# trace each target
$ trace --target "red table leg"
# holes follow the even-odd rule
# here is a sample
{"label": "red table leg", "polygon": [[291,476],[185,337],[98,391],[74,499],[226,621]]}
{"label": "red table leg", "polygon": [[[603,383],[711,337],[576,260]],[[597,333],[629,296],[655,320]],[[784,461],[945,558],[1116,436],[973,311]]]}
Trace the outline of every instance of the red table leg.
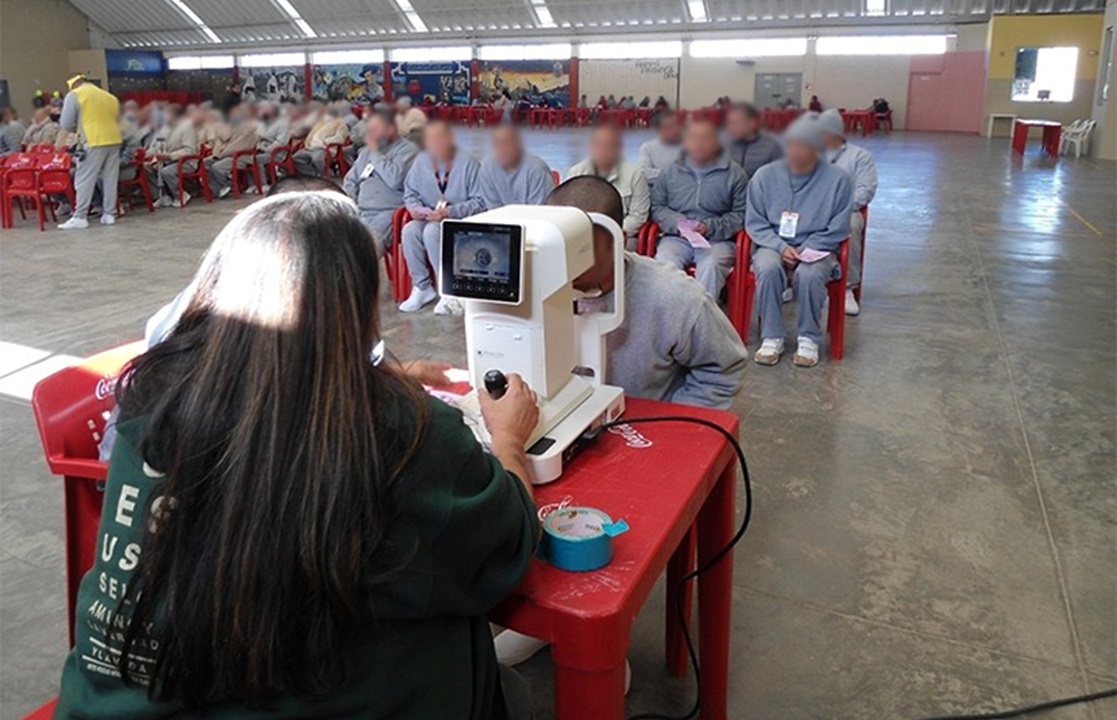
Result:
{"label": "red table leg", "polygon": [[1015,154],[1024,155],[1028,134],[1028,126],[1018,121],[1015,121],[1012,138],[1012,150]]}
{"label": "red table leg", "polygon": [[623,661],[609,671],[591,672],[555,664],[555,688],[556,720],[623,720],[625,709],[624,687],[625,665]]}
{"label": "red table leg", "polygon": [[[702,719],[707,720],[727,720],[729,643],[731,631],[733,552],[731,551],[722,561],[699,577],[699,612]],[[735,530],[736,509],[735,505],[736,465],[732,463],[721,475],[702,508],[698,520],[698,563],[701,568],[731,540]]]}
{"label": "red table leg", "polygon": [[[680,579],[693,570],[695,566],[697,539],[696,529],[693,525],[684,537],[668,564],[666,580],[665,641],[666,665],[669,673],[676,677],[682,677],[686,674],[688,661],[687,650],[678,609],[678,586]],[[682,615],[686,620],[686,628],[691,628],[693,596],[693,581],[689,581],[682,598],[683,610]]]}

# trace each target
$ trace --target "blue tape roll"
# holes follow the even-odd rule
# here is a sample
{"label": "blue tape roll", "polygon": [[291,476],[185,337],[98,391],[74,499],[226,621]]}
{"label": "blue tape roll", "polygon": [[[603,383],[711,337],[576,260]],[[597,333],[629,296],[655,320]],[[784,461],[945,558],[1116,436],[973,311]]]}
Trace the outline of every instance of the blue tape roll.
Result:
{"label": "blue tape roll", "polygon": [[582,572],[598,569],[608,564],[612,557],[612,538],[627,531],[629,527],[624,520],[613,522],[609,515],[598,509],[585,507],[567,507],[549,514],[543,521],[543,551],[545,559],[554,566],[567,571]]}

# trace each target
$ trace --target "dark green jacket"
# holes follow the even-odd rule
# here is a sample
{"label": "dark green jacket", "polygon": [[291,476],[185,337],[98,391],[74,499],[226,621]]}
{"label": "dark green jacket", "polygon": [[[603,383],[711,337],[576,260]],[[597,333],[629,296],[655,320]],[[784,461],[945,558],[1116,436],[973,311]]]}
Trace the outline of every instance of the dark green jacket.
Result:
{"label": "dark green jacket", "polygon": [[[519,481],[481,448],[457,411],[431,398],[429,427],[404,481],[400,511],[384,542],[417,542],[417,553],[397,578],[376,588],[368,625],[353,627],[347,661],[351,681],[324,701],[307,702],[283,698],[267,711],[228,705],[209,709],[204,718],[334,718],[442,720],[491,720],[505,716],[490,628],[484,615],[515,587],[529,567],[538,528],[534,505]],[[135,570],[145,523],[163,483],[137,452],[144,417],[121,423],[110,466],[95,563],[81,583],[77,602],[76,643],[65,664],[56,718],[131,720],[186,716],[177,702],[152,703],[144,687],[124,686],[116,669],[119,641],[112,641],[126,624],[127,607],[116,617],[120,599]],[[146,661],[140,641],[130,658],[142,676]]]}

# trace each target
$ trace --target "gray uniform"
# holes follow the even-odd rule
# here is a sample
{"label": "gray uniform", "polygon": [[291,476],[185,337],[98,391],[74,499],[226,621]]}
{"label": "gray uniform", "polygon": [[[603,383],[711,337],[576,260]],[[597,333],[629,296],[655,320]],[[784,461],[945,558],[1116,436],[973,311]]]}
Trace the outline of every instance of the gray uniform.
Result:
{"label": "gray uniform", "polygon": [[649,185],[653,186],[662,171],[678,160],[682,150],[681,145],[671,145],[664,143],[657,138],[642,144],[639,150],[639,163],[644,169]]}
{"label": "gray uniform", "polygon": [[[165,193],[177,199],[178,185],[178,159],[191,155],[195,155],[199,152],[200,146],[197,129],[189,119],[180,119],[177,125],[172,128],[162,149],[158,151],[170,155],[170,160],[161,166],[151,164],[148,169],[148,180],[154,192],[161,188]],[[190,160],[183,163],[183,171],[192,172],[197,168],[197,160]]]}
{"label": "gray uniform", "polygon": [[[787,247],[808,248],[831,253],[815,263],[799,263],[795,270],[792,283],[800,303],[798,326],[798,335],[819,343],[822,337],[821,318],[827,295],[826,283],[840,275],[836,253],[848,235],[852,198],[851,183],[847,174],[821,159],[814,171],[807,176],[792,176],[785,160],[762,167],[749,185],[746,227],[754,246],[752,261],[757,283],[756,296],[763,339],[783,339],[786,333],[782,310],[782,294],[787,285],[787,273],[781,255]],[[782,237],[779,232],[784,212],[798,214],[794,236]]]}
{"label": "gray uniform", "polygon": [[874,158],[868,150],[856,145],[847,143],[840,148],[827,153],[827,159],[848,174],[853,184],[853,202],[850,223],[850,249],[848,287],[852,289],[859,287],[861,279],[861,251],[864,234],[864,219],[861,214],[861,209],[868,206],[875,196],[878,185],[878,176]]}
{"label": "gray uniform", "polygon": [[783,151],[778,141],[770,135],[760,132],[753,140],[734,140],[730,142],[728,150],[730,158],[744,169],[750,179],[760,167],[779,159],[783,156]]}
{"label": "gray uniform", "polygon": [[487,209],[493,209],[512,204],[542,205],[554,186],[554,179],[548,166],[542,159],[526,152],[519,165],[511,171],[506,170],[491,156],[484,159],[480,168],[481,190]]}
{"label": "gray uniform", "polygon": [[391,226],[393,213],[403,205],[403,192],[404,180],[419,150],[414,144],[404,138],[399,138],[382,148],[365,147],[360,153],[345,177],[343,183],[344,191],[358,204],[363,222],[371,229],[381,251],[385,251],[392,245]]}
{"label": "gray uniform", "polygon": [[[447,204],[447,210],[451,219],[467,217],[485,210],[484,200],[481,194],[479,177],[480,165],[474,156],[459,149],[450,168],[442,163],[436,163],[427,152],[420,153],[412,164],[404,182],[403,204],[406,208],[433,210],[443,199]],[[425,289],[433,285],[429,267],[438,267],[440,260],[440,222],[429,222],[417,217],[406,224],[402,233],[403,250],[414,287]]]}
{"label": "gray uniform", "polygon": [[22,124],[18,120],[14,120],[6,124],[0,124],[0,157],[20,152],[26,131]]}
{"label": "gray uniform", "polygon": [[[233,127],[229,140],[224,146],[220,154],[210,164],[208,174],[212,192],[219,195],[227,188],[232,186],[233,164],[233,157],[235,153],[242,151],[253,150],[257,148],[258,138],[254,123],[242,123]],[[241,169],[250,167],[255,160],[254,156],[242,157],[237,160]],[[265,177],[261,174],[261,185]]]}
{"label": "gray uniform", "polygon": [[[630,253],[625,253],[625,315],[622,325],[606,337],[607,353],[605,382],[622,387],[628,396],[728,410],[741,388],[747,363],[745,346],[725,315],[710,296],[686,275],[662,263]],[[599,301],[611,307],[611,294],[603,298],[579,302],[582,309],[590,309]]]}
{"label": "gray uniform", "polygon": [[[700,168],[690,165],[683,156],[662,172],[652,189],[652,204],[651,217],[659,226],[664,235],[659,241],[656,258],[682,269],[691,264],[695,265],[695,277],[713,298],[718,298],[733,267],[736,255],[735,235],[744,225],[748,180],[742,168],[722,155],[710,165]],[[709,242],[710,248],[696,248],[680,235],[678,224],[684,218],[706,224],[708,228],[704,236]]]}
{"label": "gray uniform", "polygon": [[257,124],[258,141],[257,147],[261,152],[257,159],[258,169],[260,173],[261,181],[265,184],[270,184],[271,180],[267,171],[267,164],[271,159],[271,153],[273,149],[287,145],[290,140],[290,123],[287,117],[278,116],[269,123],[261,122]]}

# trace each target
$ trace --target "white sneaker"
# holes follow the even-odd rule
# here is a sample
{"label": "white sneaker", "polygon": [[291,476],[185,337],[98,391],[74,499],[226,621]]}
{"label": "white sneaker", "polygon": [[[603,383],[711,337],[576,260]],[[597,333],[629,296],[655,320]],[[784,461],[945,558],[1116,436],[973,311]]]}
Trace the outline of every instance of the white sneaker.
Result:
{"label": "white sneaker", "polygon": [[454,298],[440,298],[434,310],[435,315],[462,315],[464,311],[459,301]]}
{"label": "white sneaker", "polygon": [[399,309],[401,312],[408,313],[415,312],[436,299],[439,296],[433,287],[429,287],[421,289],[414,286],[407,300],[400,304]]}
{"label": "white sneaker", "polygon": [[539,651],[547,646],[547,642],[510,630],[506,629],[494,637],[494,644],[498,661],[501,665],[514,666],[526,661]]}
{"label": "white sneaker", "polygon": [[776,339],[763,339],[761,346],[754,355],[754,361],[759,364],[772,366],[778,363],[784,351],[784,339],[780,338]]}
{"label": "white sneaker", "polygon": [[110,226],[115,224],[116,220],[114,216],[109,214],[105,214],[101,216],[100,221],[102,225]]}
{"label": "white sneaker", "polygon": [[819,358],[819,351],[817,343],[810,339],[805,337],[799,337],[797,349],[794,356],[793,361],[796,366],[803,367],[813,367],[818,364]]}
{"label": "white sneaker", "polygon": [[260,195],[265,196],[270,192],[271,186],[266,184],[261,186]]}
{"label": "white sneaker", "polygon": [[788,303],[793,301],[794,297],[794,292],[793,287],[789,286],[783,291],[781,298],[783,303]]}
{"label": "white sneaker", "polygon": [[219,199],[223,199],[230,195],[232,191],[232,186],[225,186],[219,191],[218,196]]}
{"label": "white sneaker", "polygon": [[57,228],[61,230],[65,230],[88,229],[88,221],[83,218],[79,218],[75,216],[65,222],[58,225]]}
{"label": "white sneaker", "polygon": [[163,208],[170,207],[174,204],[172,200],[169,196],[162,195],[158,199],[154,201],[153,206],[157,208]]}
{"label": "white sneaker", "polygon": [[184,207],[191,201],[192,197],[188,192],[184,192],[181,196],[179,204],[179,207]]}
{"label": "white sneaker", "polygon": [[845,309],[845,314],[848,316],[858,316],[860,312],[860,307],[855,297],[853,290],[846,290]]}

